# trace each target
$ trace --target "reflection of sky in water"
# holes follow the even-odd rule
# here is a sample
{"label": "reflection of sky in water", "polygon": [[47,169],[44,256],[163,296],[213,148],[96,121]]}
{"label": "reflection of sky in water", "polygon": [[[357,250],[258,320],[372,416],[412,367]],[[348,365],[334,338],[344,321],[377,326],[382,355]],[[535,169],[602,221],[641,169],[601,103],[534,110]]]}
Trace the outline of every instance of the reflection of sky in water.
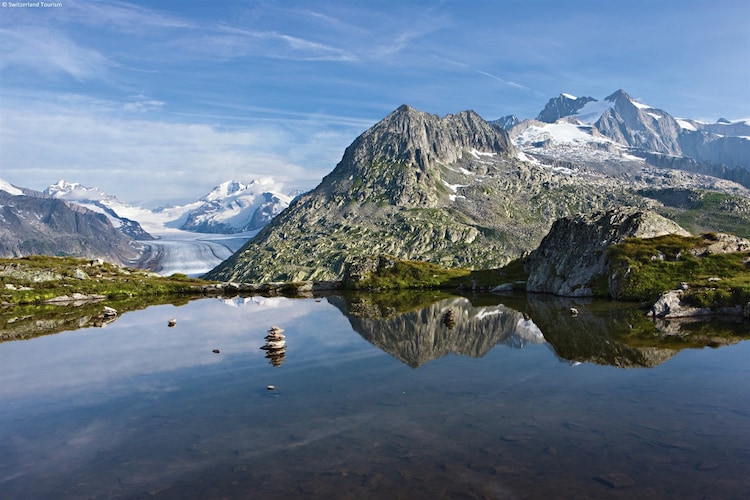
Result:
{"label": "reflection of sky in water", "polygon": [[[337,310],[323,301],[257,297],[243,303],[241,307],[233,307],[215,300],[198,300],[184,306],[161,305],[124,315],[105,327],[80,330],[23,341],[0,343],[0,359],[4,371],[0,389],[0,398],[4,399],[66,389],[79,391],[106,386],[122,378],[199,366],[219,365],[235,355],[264,358],[265,352],[259,349],[269,328],[274,325],[284,327],[288,345],[288,359],[311,358],[330,354],[332,349],[340,350],[339,356],[350,357],[363,355],[368,346],[359,336],[352,334],[346,318]],[[172,318],[178,319],[176,326],[170,329],[166,323]],[[219,348],[220,354],[212,353]]]}
{"label": "reflection of sky in water", "polygon": [[[234,498],[355,497],[364,490],[381,499],[392,496],[543,497],[572,491],[589,498],[631,498],[644,495],[729,497],[750,488],[750,362],[750,341],[719,349],[686,350],[655,368],[624,369],[587,363],[573,368],[558,359],[548,346],[529,343],[524,349],[494,348],[478,359],[449,353],[413,370],[363,339],[337,307],[326,300],[256,299],[237,307],[209,298],[178,307],[166,305],[126,314],[107,326],[0,344],[0,497],[75,498],[100,497]],[[275,324],[285,329],[288,348],[283,366],[272,368],[261,349],[267,330]],[[539,330],[532,321],[514,319],[506,325],[534,335]],[[490,323],[500,318],[491,307],[470,310]],[[607,481],[635,482],[624,488],[607,486]],[[177,318],[177,327],[167,328],[169,318]],[[455,312],[463,301],[451,301]]]}

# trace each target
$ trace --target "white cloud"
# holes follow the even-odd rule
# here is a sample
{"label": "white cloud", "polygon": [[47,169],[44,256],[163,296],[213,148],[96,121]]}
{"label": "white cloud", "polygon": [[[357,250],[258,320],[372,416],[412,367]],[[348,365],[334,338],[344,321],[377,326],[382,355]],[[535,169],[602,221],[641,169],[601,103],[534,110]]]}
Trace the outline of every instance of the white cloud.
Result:
{"label": "white cloud", "polygon": [[49,75],[59,73],[65,73],[80,81],[104,78],[110,64],[107,58],[97,51],[79,46],[69,38],[60,32],[34,26],[20,26],[13,29],[0,29],[0,45],[3,49],[3,56],[0,60],[0,70],[5,70],[13,67],[33,70],[38,73]]}
{"label": "white cloud", "polygon": [[[229,179],[249,180],[264,177],[272,177],[289,189],[311,189],[334,167],[354,135],[335,128],[321,128],[319,123],[294,122],[290,124],[262,122],[229,129],[203,123],[176,123],[163,120],[145,120],[146,115],[137,115],[135,120],[111,111],[117,104],[98,101],[88,104],[81,98],[67,100],[57,104],[38,105],[30,109],[4,108],[0,132],[0,148],[2,152],[3,177],[15,185],[40,189],[61,178],[100,188],[128,202],[151,204],[191,201],[204,194],[215,185]],[[148,99],[131,103],[136,111],[151,106],[161,107],[162,103],[153,104]]]}

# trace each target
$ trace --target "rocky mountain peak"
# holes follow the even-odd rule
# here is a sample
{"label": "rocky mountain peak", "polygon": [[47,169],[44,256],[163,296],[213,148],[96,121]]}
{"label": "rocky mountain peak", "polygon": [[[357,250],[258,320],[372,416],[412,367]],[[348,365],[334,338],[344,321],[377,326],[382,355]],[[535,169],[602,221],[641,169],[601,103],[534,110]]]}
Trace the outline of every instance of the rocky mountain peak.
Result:
{"label": "rocky mountain peak", "polygon": [[536,118],[539,121],[547,123],[553,123],[559,119],[575,114],[580,110],[588,103],[597,100],[591,97],[578,97],[568,94],[563,93],[556,98],[551,98],[548,102],[545,107]]}
{"label": "rocky mountain peak", "polygon": [[623,100],[633,103],[634,99],[622,89],[618,89],[618,90],[606,97],[605,98],[606,101],[616,103]]}
{"label": "rocky mountain peak", "polygon": [[407,165],[415,165],[425,173],[434,162],[452,163],[461,158],[465,151],[477,150],[488,153],[510,154],[515,150],[506,132],[491,125],[473,111],[465,111],[443,117],[419,111],[404,104],[357,138],[346,150],[337,169],[344,169],[351,174],[378,162],[397,163]]}
{"label": "rocky mountain peak", "polygon": [[488,122],[493,125],[503,129],[507,131],[521,123],[521,120],[515,115],[508,115],[498,119]]}

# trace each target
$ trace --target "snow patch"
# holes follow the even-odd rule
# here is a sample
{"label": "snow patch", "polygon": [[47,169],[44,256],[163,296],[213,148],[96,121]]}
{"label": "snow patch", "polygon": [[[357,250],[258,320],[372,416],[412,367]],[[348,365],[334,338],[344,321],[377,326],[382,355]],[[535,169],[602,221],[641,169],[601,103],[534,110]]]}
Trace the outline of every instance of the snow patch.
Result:
{"label": "snow patch", "polygon": [[677,118],[676,121],[679,126],[683,129],[693,131],[697,131],[697,129],[693,124],[688,121],[683,119]]}
{"label": "snow patch", "polygon": [[14,196],[23,195],[23,191],[4,180],[0,178],[0,190],[8,193]]}
{"label": "snow patch", "polygon": [[452,184],[449,183],[444,180],[442,180],[443,184],[449,189],[455,193],[456,192],[458,188],[466,187],[466,185]]}
{"label": "snow patch", "polygon": [[497,153],[493,152],[481,152],[473,148],[470,152],[476,159],[480,159],[481,156],[487,156],[491,157],[497,155]]}
{"label": "snow patch", "polygon": [[601,118],[602,114],[607,110],[614,107],[614,103],[607,101],[588,101],[574,116],[577,118],[584,124],[592,125]]}

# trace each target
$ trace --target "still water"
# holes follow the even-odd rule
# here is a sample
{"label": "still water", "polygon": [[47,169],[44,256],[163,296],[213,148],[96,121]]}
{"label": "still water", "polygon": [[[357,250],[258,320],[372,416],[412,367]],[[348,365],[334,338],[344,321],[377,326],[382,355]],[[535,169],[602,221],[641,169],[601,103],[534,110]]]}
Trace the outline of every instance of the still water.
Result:
{"label": "still water", "polygon": [[[750,496],[750,343],[749,323],[652,324],[631,307],[602,302],[580,303],[520,296],[332,296],[302,299],[256,297],[197,300],[181,306],[161,305],[123,315],[111,324],[0,344],[0,498],[730,498]],[[262,349],[268,330],[276,324],[285,330],[286,346],[274,350]],[[568,310],[572,304],[580,311],[574,318]]]}

